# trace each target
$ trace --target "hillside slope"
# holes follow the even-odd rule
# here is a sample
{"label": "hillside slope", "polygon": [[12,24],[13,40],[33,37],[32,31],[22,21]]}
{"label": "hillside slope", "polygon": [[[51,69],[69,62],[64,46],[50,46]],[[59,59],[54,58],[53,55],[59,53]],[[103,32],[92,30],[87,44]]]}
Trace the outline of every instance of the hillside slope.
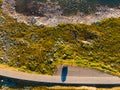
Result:
{"label": "hillside slope", "polygon": [[61,64],[70,65],[82,66],[94,68],[105,71],[106,72],[110,72],[117,75],[120,75],[120,38],[120,18],[113,18],[101,21],[91,25],[79,24],[61,24],[55,27],[46,27],[42,26],[42,27],[35,26],[33,25],[29,26],[23,23],[19,23],[14,20],[11,18],[5,15],[1,15],[0,18],[1,22],[0,27],[0,47],[0,62],[15,67],[19,68],[24,71],[27,70],[35,71],[40,73],[44,73],[51,74],[53,73],[56,66],[57,65]]}
{"label": "hillside slope", "polygon": [[[109,10],[113,12],[112,13],[107,11],[104,15],[108,14],[113,15],[119,18],[112,18],[103,20],[98,22],[94,22],[94,23],[90,25],[82,24],[69,24],[66,21],[67,24],[59,24],[58,19],[57,21],[57,25],[56,23],[53,19],[57,19],[54,17],[47,20],[46,21],[46,17],[36,17],[40,19],[38,20],[43,20],[42,23],[51,26],[51,22],[55,24],[57,26],[53,27],[49,27],[39,24],[37,24],[42,26],[36,26],[37,22],[33,23],[36,21],[35,16],[26,16],[22,14],[16,13],[15,8],[11,7],[16,5],[14,1],[15,0],[3,0],[3,4],[0,10],[0,63],[5,64],[18,68],[23,71],[28,71],[26,70],[35,71],[44,74],[53,74],[54,71],[56,66],[60,64],[67,65],[83,66],[91,68],[94,68],[120,76],[120,24],[120,20],[119,16],[120,14],[119,9],[113,8],[115,9]],[[69,22],[70,23],[71,22],[72,23],[71,19],[76,20],[77,16],[76,15],[76,19],[74,15],[74,17],[58,17],[63,19],[67,18]],[[92,20],[94,18],[101,20],[100,18],[96,17],[93,15],[91,19],[91,16],[87,16],[87,19],[83,18],[86,21]],[[27,20],[27,19],[31,19],[32,21],[31,22],[27,22],[31,24],[27,25],[25,24]],[[19,20],[23,20],[25,23],[20,23]],[[54,7],[54,4],[50,2],[50,6],[53,5]],[[110,5],[108,6],[110,7],[114,7],[116,6]],[[8,16],[8,15],[9,15],[15,18],[12,18]],[[104,18],[106,17],[102,17],[102,19]],[[81,17],[80,20],[82,20]]]}

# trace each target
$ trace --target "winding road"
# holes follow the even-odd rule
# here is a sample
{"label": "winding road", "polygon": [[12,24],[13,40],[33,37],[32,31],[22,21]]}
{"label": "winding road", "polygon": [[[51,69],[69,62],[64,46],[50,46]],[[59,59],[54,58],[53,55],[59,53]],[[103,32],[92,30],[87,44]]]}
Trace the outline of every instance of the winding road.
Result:
{"label": "winding road", "polygon": [[[120,79],[119,77],[110,75],[103,72],[98,71],[94,69],[90,69],[81,67],[74,67],[70,66],[68,67],[58,66],[58,67],[54,75],[52,76],[46,75],[32,74],[21,72],[13,71],[0,68],[0,76],[8,77],[10,78],[22,80],[28,80],[26,81],[37,82],[50,83],[59,84],[57,85],[61,84],[72,85],[70,84],[75,85],[85,85],[90,84],[88,85],[102,84],[106,85],[111,84],[109,85],[115,84],[120,85]],[[65,80],[62,80],[63,79]]]}

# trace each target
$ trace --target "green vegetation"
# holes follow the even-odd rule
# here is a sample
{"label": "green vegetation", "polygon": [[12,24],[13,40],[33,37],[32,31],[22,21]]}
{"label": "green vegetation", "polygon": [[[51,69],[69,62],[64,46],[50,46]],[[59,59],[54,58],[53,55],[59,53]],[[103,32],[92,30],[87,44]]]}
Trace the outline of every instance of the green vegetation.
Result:
{"label": "green vegetation", "polygon": [[52,0],[50,1],[57,2],[58,2],[61,7],[63,11],[63,14],[66,15],[72,15],[77,14],[78,11],[82,12],[86,14],[90,14],[96,12],[98,7],[101,6],[116,7],[118,7],[120,5],[120,1],[118,0],[113,0],[115,1],[111,0]]}
{"label": "green vegetation", "polygon": [[24,89],[31,90],[119,90],[120,88],[120,87],[106,88],[101,88],[91,87],[83,86],[79,87],[69,86],[57,86],[49,87],[45,86],[37,87],[28,87],[20,88],[16,88],[12,89],[14,88],[8,88],[10,87],[3,86],[2,89],[5,90],[26,90]]}
{"label": "green vegetation", "polygon": [[55,27],[43,27],[33,26],[35,25],[28,26],[23,23],[17,23],[17,21],[3,14],[0,14],[0,38],[1,36],[0,43],[0,63],[8,64],[9,65],[18,68],[23,71],[27,70],[34,71],[44,74],[53,74],[55,68],[58,64],[62,64],[79,66],[83,66],[93,68],[114,74],[120,76],[120,23],[120,18],[112,18],[108,19],[95,23],[91,25],[79,24],[61,24]]}
{"label": "green vegetation", "polygon": [[[118,0],[49,0],[52,2],[56,2],[60,5],[63,12],[63,15],[72,15],[77,14],[78,11],[82,12],[86,14],[90,14],[96,12],[98,7],[103,6],[114,7],[118,7],[120,5],[120,1]],[[30,3],[32,1],[34,1],[32,0],[16,0],[17,4],[17,11],[20,12],[27,12],[27,7],[29,2]],[[45,2],[48,0],[34,0],[39,2]],[[22,10],[21,8],[22,6]]]}
{"label": "green vegetation", "polygon": [[0,0],[0,7],[2,4],[2,0]]}
{"label": "green vegetation", "polygon": [[[24,13],[22,12],[28,12],[27,8],[29,3],[32,1],[34,0],[32,0],[16,0],[16,4],[17,8],[16,6],[16,11]],[[34,1],[46,2],[48,0],[35,0]],[[21,9],[21,7],[22,7],[22,8]]]}

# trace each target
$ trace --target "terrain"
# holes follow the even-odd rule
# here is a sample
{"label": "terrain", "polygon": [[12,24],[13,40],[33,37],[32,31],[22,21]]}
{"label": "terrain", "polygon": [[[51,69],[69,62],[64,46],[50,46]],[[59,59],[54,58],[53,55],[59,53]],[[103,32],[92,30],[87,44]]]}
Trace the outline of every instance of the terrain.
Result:
{"label": "terrain", "polygon": [[33,24],[39,26],[43,25],[52,26],[56,26],[61,23],[80,23],[89,24],[100,21],[101,20],[105,18],[109,18],[113,17],[118,18],[120,15],[120,1],[118,0],[109,0],[105,1],[101,0],[3,0],[3,6],[2,4],[3,12],[5,13],[17,20],[19,22],[23,22],[29,25]]}
{"label": "terrain", "polygon": [[[76,0],[56,0],[47,1],[39,0],[35,0],[34,2],[31,0],[0,0],[0,6],[1,4],[0,13],[0,63],[8,66],[13,67],[23,72],[36,72],[40,74],[46,74],[53,75],[58,65],[73,66],[85,67],[92,68],[115,75],[120,76],[120,19],[120,10],[119,8],[120,4],[120,0],[108,0],[105,2],[101,2],[104,0],[80,0],[82,1]],[[81,7],[78,9],[79,3]],[[43,7],[39,7],[40,4]],[[73,7],[73,9],[70,8]]]}
{"label": "terrain", "polygon": [[1,55],[1,60],[0,58],[1,63],[7,64],[14,67],[19,68],[23,71],[29,70],[34,71],[45,74],[52,74],[54,71],[56,66],[60,64],[67,65],[83,66],[95,68],[106,72],[110,72],[117,75],[120,75],[119,59],[120,55],[120,46],[119,42],[120,42],[119,38],[120,34],[119,30],[120,28],[120,18],[116,18],[107,19],[97,23],[91,24],[93,25],[77,24],[61,24],[55,27],[49,27],[43,26],[39,27],[33,25],[29,26],[23,23],[17,23],[17,21],[3,14],[1,17],[0,33],[1,52],[0,57]]}
{"label": "terrain", "polygon": [[[79,24],[58,24],[60,25],[54,27],[40,26],[36,26],[33,24],[30,26],[23,23],[18,23],[17,19],[13,19],[5,14],[4,10],[8,9],[6,7],[5,9],[1,9],[1,17],[0,21],[1,21],[0,29],[1,35],[0,33],[1,49],[1,63],[3,63],[7,64],[11,66],[17,67],[24,71],[27,70],[35,71],[41,73],[47,73],[51,74],[53,73],[56,66],[57,65],[62,64],[92,67],[103,71],[110,72],[114,74],[119,75],[120,73],[120,66],[119,68],[120,60],[119,61],[120,53],[120,49],[119,51],[120,46],[119,42],[120,42],[119,38],[120,32],[119,33],[120,25],[120,18],[112,18],[97,22],[91,25]],[[14,0],[9,1],[5,1],[3,0],[3,4],[2,7],[3,7],[10,4],[10,7],[13,4]],[[4,4],[7,2],[9,4]]]}
{"label": "terrain", "polygon": [[[120,2],[120,1],[116,0],[112,1],[114,0],[109,0],[105,1],[101,0],[16,0],[16,11],[22,13],[28,13],[29,15],[33,14],[31,15],[45,16],[47,12],[48,13],[50,14],[50,13],[54,15],[54,13],[56,13],[59,15],[60,14],[56,12],[60,12],[61,10],[61,14],[66,15],[64,16],[76,15],[78,13],[91,14],[97,12],[100,8],[102,13],[103,12],[105,11],[104,7],[113,8],[118,8],[119,10]],[[22,10],[21,8],[22,6]]]}
{"label": "terrain", "polygon": [[[72,67],[68,66],[70,67],[64,67],[60,66],[57,68],[62,67],[61,70],[62,71],[56,71],[60,73],[55,74],[52,76],[47,75],[33,74],[26,73],[14,71],[4,69],[0,68],[0,85],[9,87],[14,88],[19,88],[28,87],[32,86],[30,87],[41,86],[59,86],[57,85],[62,86],[82,86],[86,85],[87,86],[102,87],[106,87],[108,88],[113,87],[117,86],[116,87],[120,85],[120,79],[119,77],[110,75],[103,72],[98,71],[98,70],[86,68],[76,67],[70,66]],[[73,72],[74,68],[75,70],[73,74]],[[67,68],[68,70],[65,69]],[[69,74],[66,74],[67,73]]]}

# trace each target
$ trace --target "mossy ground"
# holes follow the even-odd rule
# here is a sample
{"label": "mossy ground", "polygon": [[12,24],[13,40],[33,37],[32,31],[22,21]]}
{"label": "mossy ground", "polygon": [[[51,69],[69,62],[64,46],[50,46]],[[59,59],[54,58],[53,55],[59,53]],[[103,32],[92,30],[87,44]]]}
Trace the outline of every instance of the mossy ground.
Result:
{"label": "mossy ground", "polygon": [[50,87],[42,86],[40,87],[30,87],[20,88],[22,89],[18,88],[14,89],[6,87],[2,87],[5,89],[10,90],[23,90],[27,89],[32,90],[120,90],[120,87],[106,88],[101,88],[91,87],[83,86],[79,87],[65,86],[56,86]]}
{"label": "mossy ground", "polygon": [[2,0],[0,0],[0,7],[2,4]]}
{"label": "mossy ground", "polygon": [[[7,64],[10,66],[16,67],[23,71],[29,70],[44,74],[53,74],[55,67],[59,64],[72,65],[79,66],[83,66],[91,68],[94,68],[120,76],[120,23],[120,18],[114,18],[106,19],[91,25],[79,24],[59,24],[58,26],[54,27],[50,27],[44,26],[40,27],[36,26],[33,25],[29,26],[23,23],[19,23],[6,15],[2,14],[0,14],[0,32],[1,36],[5,31],[7,35],[4,35],[4,41],[7,41],[7,43],[4,43],[4,46],[7,46],[6,51],[3,50],[3,40],[0,40],[0,57],[1,55],[0,62],[3,63]],[[4,55],[7,60],[7,62],[5,62],[2,58]],[[6,53],[6,55],[3,54]]]}

